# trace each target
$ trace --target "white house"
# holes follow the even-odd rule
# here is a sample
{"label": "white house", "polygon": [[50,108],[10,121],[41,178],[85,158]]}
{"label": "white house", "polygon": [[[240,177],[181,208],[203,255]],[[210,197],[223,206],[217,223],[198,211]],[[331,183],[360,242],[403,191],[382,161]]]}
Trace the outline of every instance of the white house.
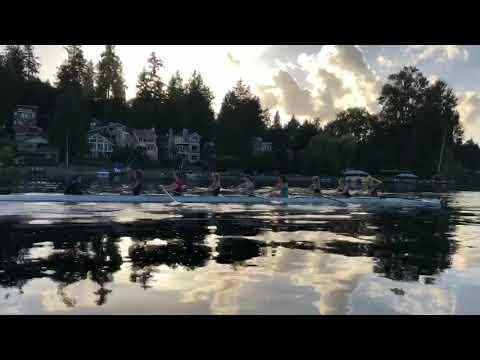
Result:
{"label": "white house", "polygon": [[158,160],[158,155],[157,136],[154,128],[150,129],[132,129],[132,133],[136,143],[136,147],[144,150],[147,156],[151,160]]}
{"label": "white house", "polygon": [[94,119],[91,124],[91,129],[96,131],[100,133],[106,137],[118,147],[120,148],[129,147],[136,147],[136,142],[134,136],[130,132],[127,126],[119,123],[110,122],[106,123],[100,123]]}
{"label": "white house", "polygon": [[272,151],[272,143],[270,142],[264,142],[262,138],[260,137],[254,137],[252,140],[252,150],[254,154],[263,153]]}
{"label": "white house", "polygon": [[114,144],[108,139],[95,130],[89,131],[88,137],[89,149],[90,155],[92,159],[101,159],[110,158],[114,148]]}
{"label": "white house", "polygon": [[168,156],[170,160],[174,160],[178,157],[186,160],[191,163],[195,163],[200,160],[201,140],[201,136],[195,132],[190,133],[188,129],[183,129],[181,133],[174,134],[173,130],[169,128],[169,132],[167,136],[167,146]]}

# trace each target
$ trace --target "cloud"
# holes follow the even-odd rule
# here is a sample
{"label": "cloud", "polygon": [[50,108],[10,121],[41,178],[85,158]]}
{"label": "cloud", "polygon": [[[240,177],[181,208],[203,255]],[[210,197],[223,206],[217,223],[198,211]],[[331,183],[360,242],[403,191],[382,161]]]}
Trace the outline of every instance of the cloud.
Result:
{"label": "cloud", "polygon": [[236,58],[229,52],[228,51],[227,56],[228,59],[233,65],[240,66],[240,61]]}
{"label": "cloud", "polygon": [[479,139],[480,137],[480,92],[467,91],[469,92],[462,93],[458,95],[458,100],[459,100],[457,108],[459,112],[460,116],[460,120],[464,126],[465,132],[465,136],[467,139],[472,137],[475,139]]}
{"label": "cloud", "polygon": [[378,56],[377,59],[376,58],[378,64],[387,68],[389,68],[393,67],[393,62],[391,60],[384,56]]}
{"label": "cloud", "polygon": [[469,53],[464,47],[456,45],[412,45],[407,48],[407,53],[413,56],[412,64],[418,64],[432,59],[440,63],[445,63],[453,61],[458,60],[468,61],[469,57]]}
{"label": "cloud", "polygon": [[[367,63],[363,52],[360,47],[347,45],[328,45],[321,48],[319,52],[313,54],[301,53],[297,58],[295,63],[289,62],[287,64],[277,61],[277,72],[272,78],[270,84],[258,85],[258,92],[264,106],[271,107],[283,108],[286,113],[312,118],[318,117],[322,120],[327,121],[334,119],[336,113],[346,108],[354,106],[366,107],[371,112],[378,110],[377,99],[380,89],[380,83],[377,76]],[[305,86],[300,86],[299,76],[303,76]],[[296,78],[292,74],[294,69],[296,73]]]}

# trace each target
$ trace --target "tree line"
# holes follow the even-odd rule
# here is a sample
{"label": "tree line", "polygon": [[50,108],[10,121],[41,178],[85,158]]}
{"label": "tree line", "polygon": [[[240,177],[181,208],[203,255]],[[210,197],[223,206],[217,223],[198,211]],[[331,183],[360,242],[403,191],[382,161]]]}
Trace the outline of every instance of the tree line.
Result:
{"label": "tree line", "polygon": [[[240,80],[224,97],[219,113],[215,115],[212,104],[214,95],[197,70],[185,81],[177,70],[166,83],[160,73],[165,64],[155,52],[151,53],[137,79],[135,98],[126,101],[126,88],[121,61],[114,45],[106,45],[97,64],[85,59],[81,45],[69,45],[64,48],[68,56],[58,70],[54,84],[40,80],[38,76],[40,65],[32,45],[8,45],[0,57],[0,123],[6,134],[11,134],[13,111],[18,104],[39,106],[38,125],[47,131],[50,142],[57,147],[63,157],[68,140],[70,157],[80,159],[87,153],[87,132],[92,118],[122,123],[134,128],[155,128],[158,134],[164,134],[169,128],[178,129],[186,128],[199,132],[204,140],[212,140],[216,143],[218,169],[239,168],[251,171],[271,171],[305,173],[338,174],[342,169],[357,167],[374,173],[384,169],[410,170],[426,178],[438,173],[453,175],[480,169],[479,161],[480,147],[472,140],[465,141],[457,109],[457,99],[452,89],[442,80],[431,82],[415,67],[406,67],[388,77],[378,99],[380,111],[373,115],[363,108],[350,108],[338,113],[335,119],[306,119],[301,123],[294,115],[287,121],[282,121],[278,112],[273,117],[247,85]],[[252,137],[260,137],[272,143],[273,152],[254,154],[251,144]],[[2,139],[0,154],[0,162],[13,155],[12,144]]]}

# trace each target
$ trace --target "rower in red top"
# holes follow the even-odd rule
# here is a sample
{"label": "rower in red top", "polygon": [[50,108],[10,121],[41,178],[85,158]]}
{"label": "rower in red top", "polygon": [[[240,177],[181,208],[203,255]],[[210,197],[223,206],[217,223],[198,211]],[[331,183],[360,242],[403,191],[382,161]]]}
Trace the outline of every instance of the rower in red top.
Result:
{"label": "rower in red top", "polygon": [[174,182],[171,184],[165,187],[168,191],[172,191],[174,195],[182,195],[182,194],[186,189],[186,185],[181,175],[179,174],[175,171],[173,171]]}

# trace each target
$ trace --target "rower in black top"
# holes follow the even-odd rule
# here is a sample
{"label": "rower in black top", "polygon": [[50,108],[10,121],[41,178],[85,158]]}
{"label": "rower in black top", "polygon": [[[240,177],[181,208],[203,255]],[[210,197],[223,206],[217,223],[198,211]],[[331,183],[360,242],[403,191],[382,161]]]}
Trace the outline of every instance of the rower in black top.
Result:
{"label": "rower in black top", "polygon": [[137,196],[141,194],[143,186],[143,175],[142,171],[137,169],[134,173],[134,183],[132,189],[132,191],[133,195]]}
{"label": "rower in black top", "polygon": [[83,193],[82,189],[81,188],[82,181],[81,176],[76,176],[70,180],[66,186],[64,193],[66,195],[82,195]]}
{"label": "rower in black top", "polygon": [[221,191],[221,187],[220,174],[218,173],[212,173],[212,182],[208,188],[208,190],[213,196],[217,196],[219,195]]}

